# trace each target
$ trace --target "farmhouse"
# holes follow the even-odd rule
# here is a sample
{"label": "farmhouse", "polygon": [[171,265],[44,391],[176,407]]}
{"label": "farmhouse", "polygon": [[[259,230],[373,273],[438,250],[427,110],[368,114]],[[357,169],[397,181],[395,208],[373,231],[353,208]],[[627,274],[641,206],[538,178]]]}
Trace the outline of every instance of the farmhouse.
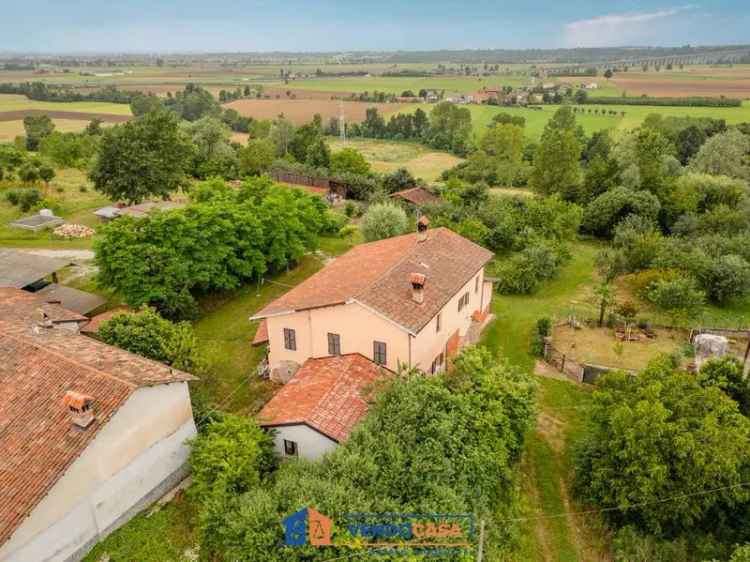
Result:
{"label": "farmhouse", "polygon": [[475,342],[489,318],[492,290],[491,282],[485,279],[485,266],[492,257],[492,253],[446,228],[427,230],[426,221],[420,221],[418,232],[360,245],[333,261],[323,269],[258,312],[251,320],[262,320],[254,344],[268,344],[268,367],[273,380],[287,383],[308,359],[354,353],[358,353],[376,364],[395,371],[401,363],[433,373],[442,370],[462,345]]}
{"label": "farmhouse", "polygon": [[12,287],[0,289],[0,482],[0,561],[11,562],[80,560],[92,546],[184,478],[189,450],[186,440],[196,435],[187,385],[192,376],[79,334],[76,327],[88,319],[54,304],[40,303],[38,296]]}
{"label": "farmhouse", "polygon": [[369,395],[377,381],[388,375],[388,372],[360,354],[354,353],[307,360],[290,380],[264,407],[258,416],[261,426],[275,430],[274,438],[276,452],[283,457],[297,457],[316,460],[335,448],[338,443],[347,439],[356,423],[367,414]]}

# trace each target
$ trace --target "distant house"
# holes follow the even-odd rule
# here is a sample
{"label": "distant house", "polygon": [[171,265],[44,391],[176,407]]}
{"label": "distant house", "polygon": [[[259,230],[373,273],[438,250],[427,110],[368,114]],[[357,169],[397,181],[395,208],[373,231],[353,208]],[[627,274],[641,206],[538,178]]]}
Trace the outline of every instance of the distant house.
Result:
{"label": "distant house", "polygon": [[592,83],[587,83],[583,84],[583,88],[587,90],[591,90],[598,89],[598,84],[595,82],[590,82]]}
{"label": "distant house", "polygon": [[395,371],[400,363],[430,372],[442,370],[463,345],[475,342],[488,319],[492,296],[492,283],[485,279],[485,266],[492,257],[492,253],[446,228],[428,230],[423,222],[419,232],[360,245],[332,261],[326,267],[262,309],[250,319],[262,322],[258,330],[266,340],[256,337],[255,345],[268,344],[268,366],[272,380],[287,382],[311,358],[358,353],[374,363]]}
{"label": "distant house", "polygon": [[0,289],[0,490],[0,558],[3,562],[76,561],[84,557],[91,547],[186,477],[189,448],[186,441],[196,435],[187,383],[193,376],[78,334],[78,327],[88,319],[54,304],[40,303],[38,295],[10,287]]}
{"label": "distant house", "polygon": [[390,195],[391,198],[404,202],[418,209],[426,205],[440,202],[442,199],[425,188],[417,185],[416,187],[410,188],[396,192]]}
{"label": "distant house", "polygon": [[383,378],[389,376],[389,372],[358,353],[308,359],[289,381],[264,407],[257,417],[262,427],[274,429],[275,449],[281,457],[297,457],[316,460],[348,438],[355,425],[366,415],[372,386]]}

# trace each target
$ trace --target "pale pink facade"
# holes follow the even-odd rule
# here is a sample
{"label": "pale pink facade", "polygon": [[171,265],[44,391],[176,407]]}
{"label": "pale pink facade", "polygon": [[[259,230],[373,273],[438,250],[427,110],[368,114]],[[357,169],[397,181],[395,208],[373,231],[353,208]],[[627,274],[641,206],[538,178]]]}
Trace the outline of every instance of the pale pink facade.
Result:
{"label": "pale pink facade", "polygon": [[[269,365],[273,378],[285,381],[309,358],[318,358],[330,355],[328,334],[339,335],[339,354],[358,353],[376,362],[374,342],[385,343],[385,367],[395,371],[399,364],[414,366],[427,372],[445,367],[447,357],[456,352],[461,345],[475,342],[490,310],[492,294],[492,284],[484,279],[484,267],[467,281],[419,331],[410,330],[353,298],[342,304],[328,306],[267,316]],[[290,330],[293,330],[293,345],[290,339]],[[460,299],[466,299],[458,310]]]}

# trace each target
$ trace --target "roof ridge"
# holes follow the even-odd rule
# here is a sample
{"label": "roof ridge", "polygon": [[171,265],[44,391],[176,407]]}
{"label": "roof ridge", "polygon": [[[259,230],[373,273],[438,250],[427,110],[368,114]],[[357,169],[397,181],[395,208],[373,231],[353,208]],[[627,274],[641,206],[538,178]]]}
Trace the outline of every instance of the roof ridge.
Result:
{"label": "roof ridge", "polygon": [[[376,276],[372,281],[355,294],[352,298],[357,299],[363,292],[368,290],[379,281],[388,275],[397,267],[406,261],[414,252],[418,246],[419,242],[417,241],[409,250],[401,255],[400,259],[393,263],[391,267],[383,271],[380,276]],[[418,234],[415,232],[410,232],[401,236],[412,236]],[[437,231],[437,229],[433,229],[433,231]],[[429,240],[429,236],[425,241]],[[391,238],[397,238],[396,236]]]}
{"label": "roof ridge", "polygon": [[[30,345],[44,352],[49,353],[65,361],[89,370],[106,378],[112,379],[125,385],[135,389],[140,388],[140,386],[132,382],[120,378],[111,373],[108,373],[98,368],[81,362],[67,356],[53,349],[42,346],[31,338],[26,336],[10,333],[6,330],[2,330],[2,325],[0,322],[0,330],[5,336]],[[120,348],[115,348],[126,353],[132,353]],[[115,347],[105,343],[100,341],[100,343],[109,347]],[[135,355],[142,359],[141,356]]]}

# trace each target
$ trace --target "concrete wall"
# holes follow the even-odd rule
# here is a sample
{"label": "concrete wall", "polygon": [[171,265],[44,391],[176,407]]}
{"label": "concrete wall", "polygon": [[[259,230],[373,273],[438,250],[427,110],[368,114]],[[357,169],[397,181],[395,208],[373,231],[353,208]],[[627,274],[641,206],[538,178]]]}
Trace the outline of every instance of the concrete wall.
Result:
{"label": "concrete wall", "polygon": [[310,460],[318,460],[327,453],[335,449],[337,445],[335,441],[331,439],[303,424],[297,425],[281,426],[272,428],[274,432],[275,451],[283,458],[289,458],[285,455],[284,440],[293,441],[297,443],[298,451],[298,457]]}
{"label": "concrete wall", "polygon": [[[409,334],[406,330],[375,312],[357,303],[320,308],[272,317],[268,318],[269,348],[269,363],[272,370],[278,368],[283,361],[293,361],[300,365],[310,357],[324,357],[328,355],[327,333],[340,334],[342,354],[357,352],[368,358],[373,359],[373,342],[377,340],[387,344],[387,367],[395,371],[400,363],[413,365],[428,372],[433,361],[445,348],[448,339],[458,330],[460,337],[464,337],[472,321],[471,317],[474,312],[486,309],[491,299],[492,285],[484,282],[483,268],[457,292],[441,310],[441,330],[436,332],[436,317],[432,318],[415,337]],[[293,351],[284,349],[283,328],[295,329],[297,350]],[[470,302],[458,311],[458,301],[467,291]]]}
{"label": "concrete wall", "polygon": [[78,560],[96,543],[162,494],[184,477],[189,450],[186,440],[195,436],[196,432],[186,382],[138,389],[100,431],[87,448],[70,467],[0,550],[0,562],[56,561]]}

